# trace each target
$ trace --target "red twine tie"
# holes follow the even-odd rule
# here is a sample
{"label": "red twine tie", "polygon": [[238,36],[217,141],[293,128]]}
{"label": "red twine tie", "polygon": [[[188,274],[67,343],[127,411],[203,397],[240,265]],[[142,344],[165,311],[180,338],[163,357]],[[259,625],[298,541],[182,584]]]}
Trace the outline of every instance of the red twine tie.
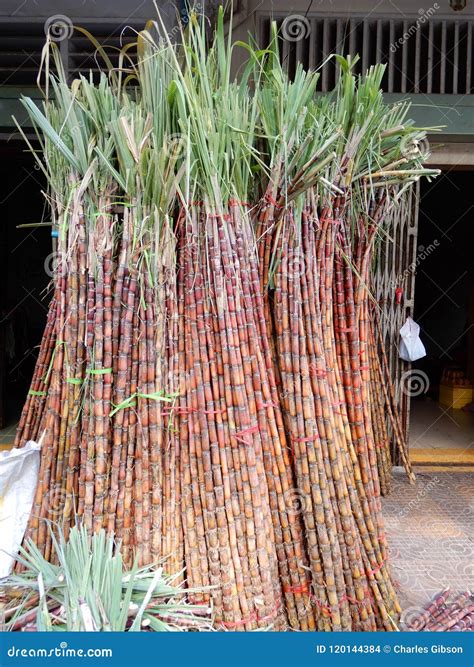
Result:
{"label": "red twine tie", "polygon": [[377,565],[374,569],[367,570],[367,574],[370,576],[371,575],[376,575],[381,569],[385,563],[386,559],[383,559],[381,563]]}
{"label": "red twine tie", "polygon": [[235,438],[240,442],[241,442],[246,445],[250,445],[253,443],[246,440],[245,440],[243,436],[255,433],[259,430],[259,426],[258,425],[254,425],[254,426],[249,427],[240,431],[235,432]]}
{"label": "red twine tie", "polygon": [[294,442],[309,442],[319,440],[319,435],[315,434],[316,435],[306,437],[302,437],[292,438],[290,439]]}
{"label": "red twine tie", "polygon": [[254,610],[250,615],[246,617],[237,621],[221,621],[220,624],[224,627],[229,629],[241,626],[254,621],[265,622],[273,619],[276,615],[282,604],[281,600],[279,600],[274,609],[268,614],[264,616],[260,616],[258,610]]}
{"label": "red twine tie", "polygon": [[283,206],[279,205],[277,201],[270,196],[272,195],[266,194],[265,196],[265,200],[270,204],[276,207],[281,209],[282,207]]}
{"label": "red twine tie", "polygon": [[185,415],[186,414],[199,413],[208,415],[221,414],[225,412],[227,408],[221,408],[213,410],[210,410],[195,408],[188,406],[184,406],[177,405],[173,406],[168,406],[163,409],[163,416],[170,416],[174,412]]}
{"label": "red twine tie", "polygon": [[354,327],[340,327],[336,329],[339,333],[349,333],[354,332]]}
{"label": "red twine tie", "polygon": [[237,621],[221,621],[221,625],[226,628],[232,628],[239,627],[246,624],[257,620],[257,612],[253,611],[248,617],[241,619]]}
{"label": "red twine tie", "polygon": [[310,368],[310,375],[312,375],[319,378],[326,378],[327,376],[327,370],[323,369],[318,369]]}
{"label": "red twine tie", "polygon": [[243,207],[251,207],[251,204],[248,202],[240,201],[236,199],[229,199],[228,204],[230,207],[233,206],[239,206],[239,205]]}
{"label": "red twine tie", "polygon": [[257,409],[260,410],[266,408],[272,407],[275,408],[279,408],[279,404],[276,402],[272,400],[269,400],[269,401],[262,403],[257,404]]}

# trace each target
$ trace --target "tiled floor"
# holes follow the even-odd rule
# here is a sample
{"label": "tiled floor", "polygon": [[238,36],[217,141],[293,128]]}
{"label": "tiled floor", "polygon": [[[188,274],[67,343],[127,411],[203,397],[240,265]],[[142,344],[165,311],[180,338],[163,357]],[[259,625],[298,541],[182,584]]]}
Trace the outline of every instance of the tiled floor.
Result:
{"label": "tiled floor", "polygon": [[416,485],[410,485],[402,471],[396,469],[392,494],[383,499],[386,532],[391,553],[392,573],[396,581],[402,606],[406,610],[424,605],[434,594],[449,586],[454,591],[474,590],[474,473],[456,472],[440,472],[418,473]]}
{"label": "tiled floor", "polygon": [[410,420],[410,448],[449,449],[447,448],[466,449],[474,446],[474,413],[461,410],[448,409],[429,399],[412,401]]}
{"label": "tiled floor", "polygon": [[[474,473],[455,470],[451,472],[437,470],[417,472],[417,483],[410,486],[402,469],[395,469],[392,494],[383,499],[383,504],[386,532],[391,553],[392,572],[397,584],[400,600],[405,610],[417,609],[436,593],[449,585],[453,591],[474,590]],[[412,448],[417,446],[413,441],[415,433],[421,434],[422,446],[426,448],[468,448],[474,439],[474,415],[464,413],[455,415],[456,423],[446,414],[436,421],[440,414],[439,406],[434,403],[425,403],[412,423]],[[12,442],[16,425],[0,432],[0,447],[5,441]]]}
{"label": "tiled floor", "polygon": [[15,438],[16,429],[18,424],[16,422],[0,430],[0,445],[12,444]]}

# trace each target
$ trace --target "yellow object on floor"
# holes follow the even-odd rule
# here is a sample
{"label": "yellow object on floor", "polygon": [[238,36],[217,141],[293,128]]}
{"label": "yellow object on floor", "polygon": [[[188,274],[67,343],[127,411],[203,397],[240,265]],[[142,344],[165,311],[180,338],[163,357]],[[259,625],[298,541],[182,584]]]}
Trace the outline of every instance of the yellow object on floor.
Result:
{"label": "yellow object on floor", "polygon": [[446,449],[424,448],[411,448],[409,453],[410,459],[413,465],[436,465],[465,466],[470,466],[474,465],[474,449],[468,449],[462,450],[451,448]]}
{"label": "yellow object on floor", "polygon": [[440,384],[439,403],[445,406],[456,409],[461,409],[473,400],[473,390],[472,386],[452,385]]}

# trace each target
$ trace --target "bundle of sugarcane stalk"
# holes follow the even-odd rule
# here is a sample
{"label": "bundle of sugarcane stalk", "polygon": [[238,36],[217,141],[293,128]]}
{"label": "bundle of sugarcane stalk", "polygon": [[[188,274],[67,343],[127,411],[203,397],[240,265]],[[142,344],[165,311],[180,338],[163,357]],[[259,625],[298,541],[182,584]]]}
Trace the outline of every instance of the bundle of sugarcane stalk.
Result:
{"label": "bundle of sugarcane stalk", "polygon": [[408,446],[400,415],[397,409],[396,391],[390,375],[389,366],[381,332],[379,312],[373,306],[369,326],[369,346],[371,381],[371,401],[372,417],[377,445],[377,461],[382,495],[388,495],[391,486],[392,468],[392,438],[397,449],[401,461],[410,481],[414,483],[415,477],[409,459]]}
{"label": "bundle of sugarcane stalk", "polygon": [[[174,378],[168,374],[167,341],[169,337],[167,307],[174,293],[174,237],[167,210],[173,206],[176,156],[169,152],[166,143],[170,114],[166,115],[167,50],[154,59],[141,59],[142,68],[148,67],[153,91],[143,86],[143,98],[140,104],[123,90],[119,96],[103,74],[97,87],[83,78],[68,88],[56,58],[60,79],[53,81],[55,102],[47,101],[43,113],[29,100],[24,100],[35,126],[42,130],[42,145],[45,161],[38,161],[49,181],[53,221],[58,230],[57,264],[54,295],[32,385],[17,433],[17,445],[32,439],[42,443],[40,476],[27,536],[34,540],[48,557],[51,552],[51,536],[44,518],[64,521],[66,537],[69,525],[79,518],[90,531],[105,528],[122,542],[124,561],[144,563],[161,558],[164,544],[180,544],[180,522],[163,511],[163,500],[170,492],[163,472],[174,436],[169,428],[163,428],[163,405],[175,401]],[[152,96],[164,113],[154,118],[148,108]],[[177,556],[172,569],[183,569],[178,548],[168,550]]]}
{"label": "bundle of sugarcane stalk", "polygon": [[445,632],[474,631],[474,609],[473,596],[470,591],[464,591],[453,596],[451,589],[448,588],[436,594],[422,609],[416,611],[412,610],[405,623],[407,629],[413,631],[434,631]]}
{"label": "bundle of sugarcane stalk", "polygon": [[424,135],[405,121],[408,106],[386,107],[380,93],[381,66],[356,79],[349,60],[338,58],[342,76],[333,96],[315,98],[317,75],[298,68],[291,82],[278,58],[277,37],[265,53],[246,45],[250,61],[237,82],[231,76],[232,48],[221,10],[213,42],[208,46],[204,24],[193,15],[180,47],[154,37],[151,24],[138,36],[138,65],[122,54],[120,68],[103,75],[98,86],[83,77],[68,87],[60,66],[43,110],[24,100],[40,138],[43,157],[38,160],[49,182],[53,221],[59,232],[58,263],[48,321],[30,391],[16,437],[19,447],[30,439],[42,441],[40,477],[27,535],[49,559],[52,555],[47,519],[59,519],[67,530],[79,521],[92,533],[105,529],[120,542],[125,565],[151,563],[165,557],[171,573],[186,576],[193,602],[212,602],[217,627],[224,630],[281,629],[360,630],[395,629],[400,610],[391,579],[379,495],[388,488],[390,473],[384,412],[391,396],[379,393],[384,372],[377,343],[369,286],[374,243],[402,192],[424,173],[420,151],[404,157],[401,146]]}
{"label": "bundle of sugarcane stalk", "polygon": [[[296,486],[304,498],[302,510],[316,604],[323,610],[318,622],[320,629],[391,628],[399,610],[387,565],[387,551],[380,508],[380,467],[385,472],[383,491],[387,492],[387,465],[388,439],[379,386],[382,379],[379,355],[375,346],[369,287],[373,244],[385,222],[399,187],[398,179],[376,180],[386,174],[389,165],[405,162],[392,138],[400,131],[404,110],[391,111],[384,106],[379,89],[383,68],[374,68],[357,83],[346,60],[339,63],[345,68],[334,106],[326,100],[295,112],[292,96],[297,85],[306,91],[309,87],[302,70],[297,70],[292,85],[286,81],[276,57],[272,57],[264,76],[261,113],[269,146],[271,179],[258,220],[262,278],[267,300],[267,327],[274,333],[276,348],[274,357],[282,387],[282,405],[290,442]],[[295,135],[281,138],[280,127]],[[297,145],[295,153],[288,160],[287,149]],[[305,193],[298,196],[302,181],[306,183]],[[319,145],[310,145],[316,134]],[[329,160],[320,152],[330,150]],[[408,475],[414,477],[405,458]]]}

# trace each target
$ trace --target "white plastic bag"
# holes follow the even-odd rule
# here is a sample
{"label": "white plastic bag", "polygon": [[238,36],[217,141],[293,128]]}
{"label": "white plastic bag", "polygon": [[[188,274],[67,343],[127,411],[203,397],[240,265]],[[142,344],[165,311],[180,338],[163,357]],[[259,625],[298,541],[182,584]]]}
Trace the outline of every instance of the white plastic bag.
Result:
{"label": "white plastic bag", "polygon": [[29,441],[23,448],[0,452],[0,578],[6,576],[11,573],[16,555],[23,539],[32,506],[38,479],[41,445],[33,441]]}
{"label": "white plastic bag", "polygon": [[399,354],[400,358],[408,362],[417,360],[426,356],[426,350],[419,336],[420,330],[419,326],[411,317],[407,317],[406,321],[400,330],[401,340]]}

